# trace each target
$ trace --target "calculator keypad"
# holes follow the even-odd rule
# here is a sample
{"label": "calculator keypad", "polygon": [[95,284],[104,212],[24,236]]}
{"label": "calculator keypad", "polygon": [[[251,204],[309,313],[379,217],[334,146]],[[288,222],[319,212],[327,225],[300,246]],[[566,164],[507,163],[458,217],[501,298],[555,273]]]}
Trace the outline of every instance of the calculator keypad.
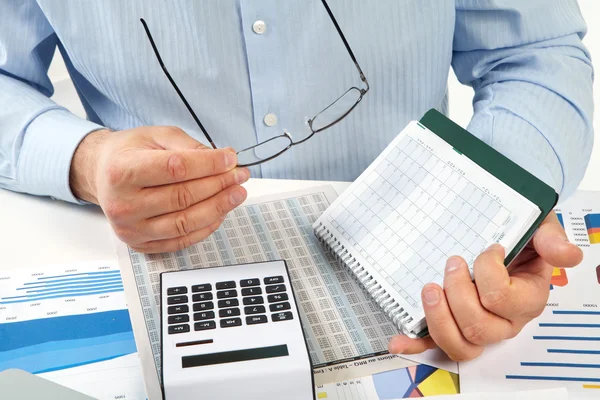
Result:
{"label": "calculator keypad", "polygon": [[[272,276],[263,278],[262,282],[269,306],[267,311],[260,278],[243,279],[238,282],[234,281],[224,281],[214,283],[214,292],[212,283],[203,283],[194,285],[190,287],[182,286],[167,288],[168,334],[174,334],[190,332],[190,313],[188,290],[192,293],[191,300],[193,312],[193,322],[194,331],[217,329],[217,321],[220,328],[226,328],[242,326],[245,319],[245,325],[254,325],[268,323],[269,319],[273,322],[279,322],[293,319],[289,298],[283,276]],[[240,306],[240,296],[243,304],[243,315]],[[216,317],[215,303],[215,296],[218,313]],[[238,295],[238,283],[241,290]]]}

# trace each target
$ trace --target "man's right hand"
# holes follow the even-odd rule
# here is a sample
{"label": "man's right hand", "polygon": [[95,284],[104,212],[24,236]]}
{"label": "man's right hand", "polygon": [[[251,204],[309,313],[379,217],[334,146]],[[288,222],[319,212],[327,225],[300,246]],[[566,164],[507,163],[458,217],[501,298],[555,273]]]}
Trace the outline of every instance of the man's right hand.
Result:
{"label": "man's right hand", "polygon": [[80,199],[100,205],[118,237],[136,251],[148,253],[177,251],[205,239],[219,227],[227,214],[246,199],[247,193],[240,185],[248,180],[250,173],[246,168],[236,168],[237,156],[233,149],[209,149],[178,128],[172,127],[142,127],[118,132],[104,130],[91,133],[79,145],[71,162],[70,181],[72,192]]}

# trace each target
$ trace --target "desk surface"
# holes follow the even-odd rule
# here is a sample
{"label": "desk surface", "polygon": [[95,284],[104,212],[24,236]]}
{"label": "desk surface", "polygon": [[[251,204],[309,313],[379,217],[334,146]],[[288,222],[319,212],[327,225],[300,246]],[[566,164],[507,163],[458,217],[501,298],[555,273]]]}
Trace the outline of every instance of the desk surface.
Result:
{"label": "desk surface", "polygon": [[[110,227],[102,211],[97,206],[81,206],[45,198],[15,193],[0,189],[0,269],[82,261],[116,259]],[[252,179],[244,185],[247,189],[250,197],[255,197],[307,188],[330,183],[339,194],[350,184],[346,182],[303,181],[291,180]],[[580,187],[589,190],[600,190],[600,183],[593,186]]]}
{"label": "desk surface", "polygon": [[[0,189],[0,269],[82,261],[116,259],[109,225],[101,210],[94,206],[80,206],[44,198],[15,193]],[[318,186],[324,184],[331,184],[339,194],[350,184],[343,182],[331,182],[252,179],[244,185],[247,189],[250,197],[255,197]]]}

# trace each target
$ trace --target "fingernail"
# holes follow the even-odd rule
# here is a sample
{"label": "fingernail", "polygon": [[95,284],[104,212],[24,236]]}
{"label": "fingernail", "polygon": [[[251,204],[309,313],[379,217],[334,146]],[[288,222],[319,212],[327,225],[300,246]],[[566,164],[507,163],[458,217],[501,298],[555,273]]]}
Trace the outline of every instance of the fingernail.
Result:
{"label": "fingernail", "polygon": [[234,168],[237,163],[237,156],[235,152],[236,151],[230,150],[226,152],[225,157],[225,163],[227,168]]}
{"label": "fingernail", "polygon": [[237,184],[241,184],[246,182],[249,179],[250,175],[249,171],[245,168],[235,169],[235,180]]}
{"label": "fingernail", "polygon": [[462,262],[462,260],[458,257],[451,257],[447,260],[445,269],[446,273],[449,273],[457,269],[461,266]]}
{"label": "fingernail", "polygon": [[425,301],[428,305],[434,305],[438,303],[439,299],[439,291],[433,288],[428,288],[423,292],[423,296]]}
{"label": "fingernail", "polygon": [[230,196],[231,203],[235,205],[240,204],[244,201],[246,196],[245,193],[244,193],[239,190],[235,190]]}
{"label": "fingernail", "polygon": [[396,340],[392,339],[391,339],[388,346],[388,351],[393,354],[401,354],[403,353],[405,349],[401,346],[397,344],[396,345]]}
{"label": "fingernail", "polygon": [[504,247],[498,243],[494,243],[488,247],[485,251],[500,251],[500,250],[504,251]]}

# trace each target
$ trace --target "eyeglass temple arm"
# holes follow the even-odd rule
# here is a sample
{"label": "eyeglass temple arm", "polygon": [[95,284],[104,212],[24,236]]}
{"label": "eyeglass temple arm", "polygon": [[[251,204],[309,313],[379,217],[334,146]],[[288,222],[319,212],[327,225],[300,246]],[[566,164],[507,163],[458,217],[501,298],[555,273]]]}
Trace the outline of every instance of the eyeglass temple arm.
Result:
{"label": "eyeglass temple arm", "polygon": [[189,104],[185,97],[180,90],[164,64],[156,46],[152,36],[146,23],[144,19],[140,17],[140,20],[144,28],[153,50],[158,61],[164,73],[174,88],[194,120],[210,143],[213,149],[218,149],[217,148],[212,139]]}
{"label": "eyeglass temple arm", "polygon": [[326,1],[322,0],[322,4],[323,4],[329,16],[333,23],[345,46],[360,75],[360,79],[367,85],[367,89],[368,91],[369,85],[364,74],[357,61],[355,56],[350,47],[343,33]]}

